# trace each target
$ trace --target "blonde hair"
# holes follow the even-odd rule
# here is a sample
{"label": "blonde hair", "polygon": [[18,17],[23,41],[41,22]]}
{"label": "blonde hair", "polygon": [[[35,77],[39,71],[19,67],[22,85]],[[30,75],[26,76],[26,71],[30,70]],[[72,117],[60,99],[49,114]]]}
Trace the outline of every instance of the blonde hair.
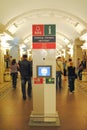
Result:
{"label": "blonde hair", "polygon": [[32,56],[29,56],[29,61],[32,61]]}

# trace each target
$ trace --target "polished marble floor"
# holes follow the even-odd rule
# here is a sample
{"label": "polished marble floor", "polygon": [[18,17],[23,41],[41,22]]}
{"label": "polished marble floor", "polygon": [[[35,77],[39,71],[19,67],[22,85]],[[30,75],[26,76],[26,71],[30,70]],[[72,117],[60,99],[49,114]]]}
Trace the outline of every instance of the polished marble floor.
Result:
{"label": "polished marble floor", "polygon": [[30,99],[27,98],[25,101],[22,99],[21,90],[21,86],[20,79],[18,79],[17,89],[12,89],[11,82],[6,82],[2,84],[0,84],[0,130],[87,130],[87,82],[76,80],[75,85],[75,92],[72,94],[70,94],[67,86],[67,79],[65,82],[63,79],[63,86],[61,90],[57,90],[56,95],[56,108],[59,114],[60,124],[60,126],[44,126],[46,127],[40,126],[29,126],[29,121],[31,112],[33,108],[32,103],[33,102],[32,98]]}

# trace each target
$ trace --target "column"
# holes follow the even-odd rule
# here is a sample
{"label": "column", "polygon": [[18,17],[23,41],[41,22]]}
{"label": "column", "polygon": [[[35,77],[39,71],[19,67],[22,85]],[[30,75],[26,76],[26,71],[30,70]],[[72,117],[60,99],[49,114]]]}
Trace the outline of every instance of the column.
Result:
{"label": "column", "polygon": [[0,83],[3,83],[4,79],[4,54],[3,49],[1,45],[1,40],[0,42]]}
{"label": "column", "polygon": [[76,67],[77,65],[77,60],[79,57],[81,61],[83,57],[83,55],[81,46],[83,43],[81,40],[77,39],[76,39],[74,44],[73,51],[73,60],[75,64]]}
{"label": "column", "polygon": [[59,126],[60,124],[58,113],[56,110],[56,42],[55,44],[56,40],[55,31],[56,30],[55,25],[33,25],[32,29],[33,31],[33,50],[32,48],[33,56],[33,82],[32,86],[33,94],[33,109],[30,116],[30,120],[29,125],[32,126]]}

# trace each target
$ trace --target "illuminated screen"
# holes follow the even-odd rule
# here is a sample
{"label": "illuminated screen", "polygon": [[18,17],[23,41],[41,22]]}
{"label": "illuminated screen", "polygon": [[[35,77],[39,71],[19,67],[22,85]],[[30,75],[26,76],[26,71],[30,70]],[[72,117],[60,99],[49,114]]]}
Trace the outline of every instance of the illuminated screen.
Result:
{"label": "illuminated screen", "polygon": [[37,76],[40,77],[51,77],[51,66],[37,66]]}

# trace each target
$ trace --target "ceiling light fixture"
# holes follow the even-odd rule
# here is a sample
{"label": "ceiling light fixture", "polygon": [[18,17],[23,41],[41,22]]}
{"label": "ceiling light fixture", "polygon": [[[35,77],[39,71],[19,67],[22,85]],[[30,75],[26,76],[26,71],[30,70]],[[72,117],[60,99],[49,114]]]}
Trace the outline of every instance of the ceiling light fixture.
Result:
{"label": "ceiling light fixture", "polygon": [[80,47],[83,49],[87,49],[87,42],[86,42]]}
{"label": "ceiling light fixture", "polygon": [[81,32],[85,30],[85,28],[82,24],[78,23],[76,23],[75,28],[77,32],[81,34]]}
{"label": "ceiling light fixture", "polygon": [[13,37],[8,34],[5,32],[1,34],[0,33],[0,37],[2,41],[13,40]]}
{"label": "ceiling light fixture", "polygon": [[17,27],[19,27],[15,24],[10,25],[7,29],[10,33],[14,34],[17,30]]}
{"label": "ceiling light fixture", "polygon": [[69,42],[70,41],[66,38],[64,38],[64,41],[67,45]]}
{"label": "ceiling light fixture", "polygon": [[87,32],[85,33],[82,35],[81,34],[80,40],[81,40],[85,41],[83,40],[87,41]]}
{"label": "ceiling light fixture", "polygon": [[29,42],[29,38],[26,38],[24,41],[24,43],[28,43]]}

